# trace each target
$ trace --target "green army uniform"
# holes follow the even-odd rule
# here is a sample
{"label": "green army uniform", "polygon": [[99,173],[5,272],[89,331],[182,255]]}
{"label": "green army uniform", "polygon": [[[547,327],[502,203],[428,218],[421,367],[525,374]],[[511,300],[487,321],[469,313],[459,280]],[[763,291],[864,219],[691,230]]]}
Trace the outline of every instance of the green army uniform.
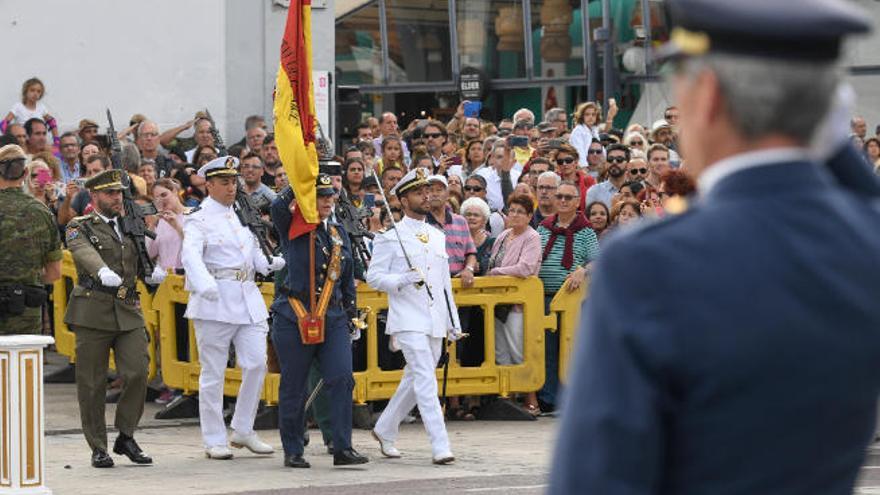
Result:
{"label": "green army uniform", "polygon": [[[123,434],[131,437],[142,415],[147,385],[148,363],[147,336],[136,288],[138,257],[134,241],[127,236],[120,240],[117,232],[96,212],[73,219],[67,226],[66,239],[76,267],[78,279],[69,299],[65,322],[76,335],[76,379],[82,426],[87,442],[93,450],[97,448],[106,450],[105,400],[110,349],[113,349],[117,371],[124,381],[115,416],[115,427]],[[98,273],[103,267],[107,267],[123,279],[119,287],[107,287],[102,284]],[[90,180],[96,180],[106,175],[105,181],[118,177],[118,170],[109,170]],[[88,183],[87,187],[96,191],[100,188]],[[114,180],[109,187],[116,187]]]}
{"label": "green army uniform", "polygon": [[45,294],[42,279],[43,267],[52,262],[60,261],[62,257],[61,243],[56,221],[46,206],[29,196],[16,186],[0,190],[0,271],[0,290],[14,286],[26,286],[37,291],[31,291],[43,296],[41,301],[35,297],[29,302],[32,307],[24,307],[20,315],[8,315],[9,308],[0,307],[0,335],[19,334],[40,334],[42,330],[42,305],[45,301]]}

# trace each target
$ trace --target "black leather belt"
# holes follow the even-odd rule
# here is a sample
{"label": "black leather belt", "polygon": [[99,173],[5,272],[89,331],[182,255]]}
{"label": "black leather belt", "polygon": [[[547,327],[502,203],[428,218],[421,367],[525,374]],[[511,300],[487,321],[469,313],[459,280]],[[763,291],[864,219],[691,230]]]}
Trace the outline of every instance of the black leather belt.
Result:
{"label": "black leather belt", "polygon": [[122,286],[116,287],[107,287],[100,283],[89,277],[80,277],[78,281],[79,285],[88,290],[92,290],[112,295],[116,298],[128,304],[134,304],[138,298],[138,294],[135,287]]}

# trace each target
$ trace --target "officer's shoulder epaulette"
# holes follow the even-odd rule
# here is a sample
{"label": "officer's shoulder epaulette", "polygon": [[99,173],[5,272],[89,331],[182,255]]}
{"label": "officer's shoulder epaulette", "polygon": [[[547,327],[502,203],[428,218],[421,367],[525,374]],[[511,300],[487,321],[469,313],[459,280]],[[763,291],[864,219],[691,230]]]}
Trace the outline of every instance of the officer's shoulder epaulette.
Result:
{"label": "officer's shoulder epaulette", "polygon": [[185,208],[184,211],[184,215],[191,215],[201,210],[201,209],[200,205],[197,205],[197,206],[189,208]]}

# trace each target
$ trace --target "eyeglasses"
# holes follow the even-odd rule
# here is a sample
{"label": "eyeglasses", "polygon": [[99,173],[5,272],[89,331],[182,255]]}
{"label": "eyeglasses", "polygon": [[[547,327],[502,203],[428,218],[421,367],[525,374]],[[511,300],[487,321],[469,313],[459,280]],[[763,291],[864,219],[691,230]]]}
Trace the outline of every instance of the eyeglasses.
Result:
{"label": "eyeglasses", "polygon": [[442,133],[426,133],[422,135],[426,138],[433,139],[438,138],[443,136]]}
{"label": "eyeglasses", "polygon": [[579,196],[564,194],[556,194],[555,197],[558,201],[566,202],[571,201],[577,198]]}
{"label": "eyeglasses", "polygon": [[575,163],[576,159],[572,157],[567,157],[569,158],[561,159],[556,159],[557,166],[558,165],[569,164],[571,164]]}
{"label": "eyeglasses", "polygon": [[630,142],[631,145],[636,146],[641,146],[645,143],[641,140],[637,141],[634,140]]}
{"label": "eyeglasses", "polygon": [[615,157],[609,157],[608,156],[607,161],[611,163],[625,163],[628,161],[625,157],[621,157],[617,156]]}
{"label": "eyeglasses", "polygon": [[469,192],[480,192],[484,190],[484,188],[480,186],[464,186],[463,190]]}
{"label": "eyeglasses", "polygon": [[603,152],[603,150],[599,149],[590,149],[589,151],[588,149],[588,154],[595,155],[601,155]]}
{"label": "eyeglasses", "polygon": [[645,168],[633,168],[635,169],[630,169],[629,172],[632,175],[643,174],[647,174],[649,169]]}

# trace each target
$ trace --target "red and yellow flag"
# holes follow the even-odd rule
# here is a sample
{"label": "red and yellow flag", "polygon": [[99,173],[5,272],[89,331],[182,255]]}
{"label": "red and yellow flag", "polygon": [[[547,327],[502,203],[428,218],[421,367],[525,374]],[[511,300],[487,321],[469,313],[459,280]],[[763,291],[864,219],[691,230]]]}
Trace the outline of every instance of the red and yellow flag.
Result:
{"label": "red and yellow flag", "polygon": [[318,170],[318,158],[316,148],[316,124],[314,98],[312,85],[311,0],[290,0],[287,20],[280,51],[280,64],[277,76],[274,98],[274,120],[275,138],[281,161],[295,195],[297,205],[290,231],[291,238],[315,228],[305,224],[318,224],[315,187]]}

